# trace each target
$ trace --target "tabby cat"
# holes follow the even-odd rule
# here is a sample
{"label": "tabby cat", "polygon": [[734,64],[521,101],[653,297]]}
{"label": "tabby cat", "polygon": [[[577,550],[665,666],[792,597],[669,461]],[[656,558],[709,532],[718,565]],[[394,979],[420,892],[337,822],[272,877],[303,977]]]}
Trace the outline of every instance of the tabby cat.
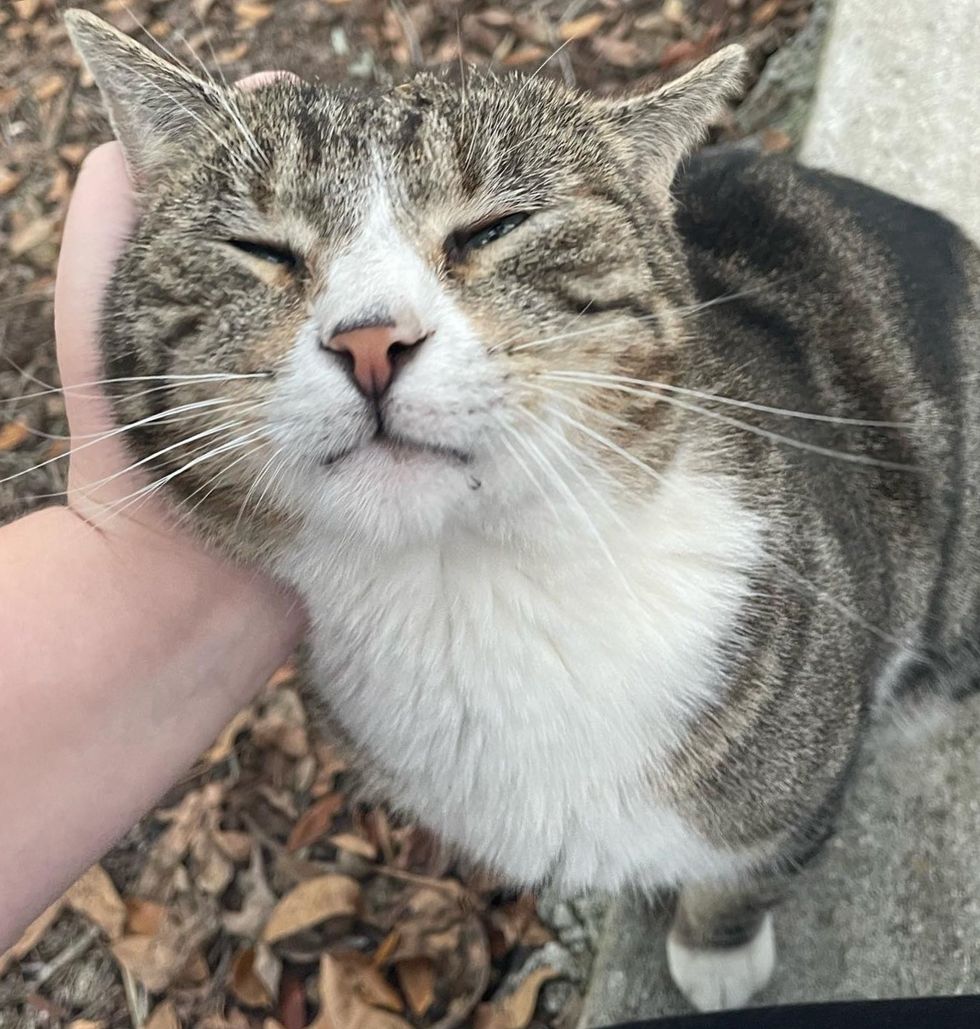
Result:
{"label": "tabby cat", "polygon": [[707,153],[677,169],[741,82],[743,52],[730,46],[660,90],[603,100],[546,80],[466,69],[460,81],[424,70],[396,87],[362,91],[282,79],[250,93],[226,89],[164,61],[87,13],[70,13],[69,29],[102,91],[138,192],[139,218],[104,303],[101,345],[132,455],[202,537],[238,560],[258,563],[299,590],[309,608],[311,664],[332,730],[350,749],[367,785],[465,855],[522,887],[679,891],[667,952],[674,981],[698,1009],[740,1005],[769,980],[776,959],[771,911],[797,870],[826,840],[872,714],[908,695],[965,695],[978,681],[980,482],[980,258],[957,229],[938,215],[844,179],[735,149]]}

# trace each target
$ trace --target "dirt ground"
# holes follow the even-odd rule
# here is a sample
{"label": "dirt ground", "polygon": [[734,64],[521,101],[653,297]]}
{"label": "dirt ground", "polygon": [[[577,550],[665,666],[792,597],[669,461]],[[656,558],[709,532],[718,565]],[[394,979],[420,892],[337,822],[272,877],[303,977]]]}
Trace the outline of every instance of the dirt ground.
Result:
{"label": "dirt ground", "polygon": [[[512,895],[484,877],[451,867],[425,832],[348,802],[344,767],[310,726],[296,673],[288,666],[128,837],[33,925],[14,951],[0,957],[0,1026],[76,1027],[177,1026],[349,1029],[470,1026],[492,1029],[574,1025],[589,961],[588,942],[575,944],[539,918],[532,898]],[[806,21],[812,0],[540,0],[532,3],[431,0],[92,0],[67,5],[49,0],[15,0],[0,11],[0,523],[60,499],[68,448],[53,345],[51,297],[61,228],[74,177],[87,150],[110,136],[95,90],[69,47],[58,12],[66,6],[87,7],[147,42],[151,38],[183,62],[233,79],[262,68],[286,68],[306,78],[390,81],[415,65],[462,61],[555,75],[572,85],[604,92],[675,76],[728,41],[748,46],[754,74]],[[730,117],[715,128],[721,138],[736,135]],[[763,145],[778,150],[789,142],[773,132]]]}

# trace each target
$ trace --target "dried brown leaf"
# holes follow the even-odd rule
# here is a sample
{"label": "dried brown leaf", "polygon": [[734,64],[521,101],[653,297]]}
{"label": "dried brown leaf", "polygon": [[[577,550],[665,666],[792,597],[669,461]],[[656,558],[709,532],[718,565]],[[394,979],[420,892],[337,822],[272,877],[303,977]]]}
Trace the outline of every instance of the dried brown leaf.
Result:
{"label": "dried brown leaf", "polygon": [[91,867],[65,894],[65,901],[73,910],[101,928],[111,940],[116,940],[122,935],[127,915],[127,910],[111,879],[101,866],[97,864]]}
{"label": "dried brown leaf", "polygon": [[27,426],[21,421],[12,421],[0,427],[0,452],[14,450],[30,438],[30,432]]}
{"label": "dried brown leaf", "polygon": [[247,708],[236,714],[220,733],[214,743],[204,755],[204,761],[209,765],[214,765],[228,758],[234,750],[235,741],[240,734],[250,727],[255,716],[251,709]]}
{"label": "dried brown leaf", "polygon": [[162,992],[172,983],[182,978],[197,981],[207,977],[208,969],[199,950],[200,945],[210,936],[214,928],[214,916],[203,909],[180,918],[172,911],[156,935],[150,936],[127,935],[115,942],[111,948],[114,958],[151,992]]}
{"label": "dried brown leaf", "polygon": [[261,932],[276,904],[276,899],[267,882],[260,848],[256,845],[253,849],[249,869],[240,873],[238,877],[239,889],[244,899],[240,911],[225,913],[222,920],[225,930],[234,935],[251,939],[257,939]]}
{"label": "dried brown leaf", "polygon": [[233,961],[230,978],[230,990],[238,1000],[250,1007],[270,1007],[277,997],[282,969],[281,963],[267,946],[260,944],[256,947],[248,947],[238,952]]}
{"label": "dried brown leaf", "polygon": [[13,257],[20,257],[36,247],[48,241],[54,234],[57,218],[36,218],[12,236],[8,244],[8,249]]}
{"label": "dried brown leaf", "polygon": [[369,841],[352,833],[342,833],[329,836],[329,842],[339,849],[356,854],[370,861],[374,861],[377,856],[377,847]]}
{"label": "dried brown leaf", "polygon": [[558,34],[563,41],[568,41],[593,35],[604,24],[605,16],[602,12],[592,12],[559,25]]}
{"label": "dried brown leaf", "polygon": [[156,1007],[144,1024],[144,1029],[180,1029],[180,1025],[173,1002],[169,1000],[165,1000]]}
{"label": "dried brown leaf", "polygon": [[234,10],[239,21],[244,27],[253,28],[267,19],[272,15],[273,11],[272,7],[246,0],[240,0],[235,5]]}
{"label": "dried brown leaf", "polygon": [[13,0],[13,5],[14,9],[20,18],[26,21],[32,20],[40,9],[42,0]]}
{"label": "dried brown leaf", "polygon": [[505,997],[487,1004],[482,1004],[477,1010],[473,1029],[526,1029],[533,1018],[541,986],[547,981],[556,977],[557,972],[550,967],[542,966],[529,973],[516,989]]}
{"label": "dried brown leaf", "polygon": [[58,153],[69,165],[76,166],[80,165],[84,159],[88,151],[88,147],[83,143],[71,143],[63,145],[59,148]]}
{"label": "dried brown leaf", "polygon": [[127,915],[125,926],[126,935],[156,935],[160,930],[167,915],[167,908],[163,905],[154,902],[136,898],[130,898],[125,901]]}
{"label": "dried brown leaf", "polygon": [[370,1005],[357,990],[355,977],[351,973],[349,965],[330,955],[324,955],[321,959],[319,983],[320,1012],[307,1029],[410,1029],[409,1023],[394,1013]]}
{"label": "dried brown leaf", "polygon": [[34,97],[40,104],[54,97],[64,89],[65,83],[63,79],[57,75],[48,75],[39,83],[34,87]]}
{"label": "dried brown leaf", "polygon": [[435,1000],[435,971],[431,961],[423,957],[405,959],[396,965],[396,971],[401,989],[405,996],[414,1015],[421,1018],[429,1011]]}
{"label": "dried brown leaf", "polygon": [[295,824],[289,835],[286,846],[290,853],[315,842],[327,833],[335,816],[342,810],[346,798],[342,793],[336,792],[327,795],[317,801],[306,810]]}
{"label": "dried brown leaf", "polygon": [[23,179],[23,174],[13,171],[8,168],[0,166],[0,197],[6,196],[15,190]]}
{"label": "dried brown leaf", "polygon": [[96,1021],[87,1019],[78,1019],[71,1021],[68,1025],[68,1029],[105,1029],[106,1023],[100,1020]]}
{"label": "dried brown leaf", "polygon": [[360,894],[360,887],[356,880],[344,875],[328,874],[302,882],[291,891],[276,905],[263,931],[263,939],[270,942],[289,936],[301,930],[334,918],[354,916],[357,911]]}
{"label": "dried brown leaf", "polygon": [[63,909],[64,903],[62,898],[51,905],[31,923],[26,928],[16,943],[5,952],[0,955],[0,975],[4,974],[7,969],[15,962],[19,961],[35,947],[49,927],[53,924]]}
{"label": "dried brown leaf", "polygon": [[502,62],[506,67],[516,67],[525,65],[534,62],[541,62],[547,55],[548,51],[543,47],[531,44],[521,46],[512,51]]}
{"label": "dried brown leaf", "polygon": [[751,16],[751,22],[754,27],[761,27],[766,25],[776,17],[784,0],[765,0],[760,6],[754,10]]}

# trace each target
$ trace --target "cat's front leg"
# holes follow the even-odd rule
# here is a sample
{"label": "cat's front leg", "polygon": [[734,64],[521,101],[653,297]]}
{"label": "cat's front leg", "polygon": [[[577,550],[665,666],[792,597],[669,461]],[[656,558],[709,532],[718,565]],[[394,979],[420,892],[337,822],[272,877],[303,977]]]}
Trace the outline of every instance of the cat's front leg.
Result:
{"label": "cat's front leg", "polygon": [[782,896],[784,884],[776,877],[739,885],[703,884],[685,886],[681,892],[667,943],[668,964],[674,983],[698,1011],[711,1011],[744,1006],[752,996],[768,984],[775,966],[775,942],[771,909]]}

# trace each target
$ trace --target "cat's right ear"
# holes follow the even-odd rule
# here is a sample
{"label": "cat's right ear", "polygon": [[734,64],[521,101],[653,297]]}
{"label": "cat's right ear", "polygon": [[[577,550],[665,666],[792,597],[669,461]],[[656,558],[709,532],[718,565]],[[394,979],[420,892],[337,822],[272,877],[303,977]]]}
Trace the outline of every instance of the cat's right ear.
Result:
{"label": "cat's right ear", "polygon": [[107,107],[113,129],[124,150],[133,180],[139,187],[152,180],[156,172],[166,165],[204,131],[222,105],[218,88],[157,57],[149,50],[90,13],[75,8],[64,15],[71,39],[97,83]]}

